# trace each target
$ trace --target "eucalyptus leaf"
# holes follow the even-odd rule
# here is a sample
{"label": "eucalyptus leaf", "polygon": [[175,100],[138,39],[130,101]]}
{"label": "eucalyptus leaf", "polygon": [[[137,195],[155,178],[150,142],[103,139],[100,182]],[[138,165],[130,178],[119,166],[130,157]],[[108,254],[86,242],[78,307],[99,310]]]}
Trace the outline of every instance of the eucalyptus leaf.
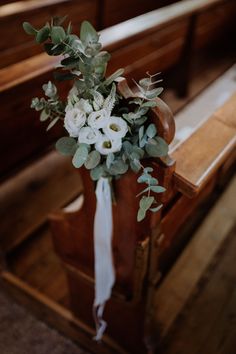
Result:
{"label": "eucalyptus leaf", "polygon": [[44,109],[40,114],[40,120],[41,122],[45,121],[49,118],[50,114]]}
{"label": "eucalyptus leaf", "polygon": [[119,77],[122,76],[123,72],[124,74],[124,69],[119,69],[116,71],[105,80],[104,85],[108,86]]}
{"label": "eucalyptus leaf", "polygon": [[48,131],[59,121],[60,117],[55,117],[50,123],[47,128],[46,131]]}
{"label": "eucalyptus leaf", "polygon": [[96,167],[90,171],[90,175],[92,179],[92,180],[97,181],[100,177],[104,176],[104,169],[102,165],[100,165]]}
{"label": "eucalyptus leaf", "polygon": [[153,168],[151,167],[145,167],[144,170],[145,173],[152,172],[153,172]]}
{"label": "eucalyptus leaf", "polygon": [[94,150],[90,152],[88,156],[86,161],[85,162],[85,167],[88,169],[92,169],[96,167],[100,162],[101,158],[101,156],[99,152],[95,150]]}
{"label": "eucalyptus leaf", "polygon": [[72,160],[72,163],[74,167],[79,168],[84,164],[87,159],[88,155],[88,149],[84,146],[81,144],[76,151]]}
{"label": "eucalyptus leaf", "polygon": [[160,205],[156,207],[152,208],[148,209],[153,212],[156,212],[160,210],[163,206],[163,204]]}
{"label": "eucalyptus leaf", "polygon": [[150,208],[155,199],[154,198],[153,196],[143,196],[140,201],[139,204],[141,209],[145,210],[146,211]]}
{"label": "eucalyptus leaf", "polygon": [[167,155],[168,153],[168,145],[165,141],[165,140],[159,137],[157,137],[155,138],[149,139],[148,143],[145,146],[146,152],[147,152],[149,156],[156,157],[162,157]]}
{"label": "eucalyptus leaf", "polygon": [[106,165],[108,169],[109,169],[114,161],[114,154],[113,153],[109,153],[107,156],[106,161]]}
{"label": "eucalyptus leaf", "polygon": [[66,38],[66,34],[64,28],[60,26],[53,26],[51,29],[51,39],[53,44],[59,44]]}
{"label": "eucalyptus leaf", "polygon": [[130,161],[130,166],[133,172],[134,171],[136,173],[140,171],[141,167],[140,162],[137,160],[133,160],[135,161]]}
{"label": "eucalyptus leaf", "polygon": [[98,34],[92,25],[87,21],[83,21],[81,25],[80,33],[80,37],[81,41],[87,44],[95,42],[98,42],[99,38],[99,36]]}
{"label": "eucalyptus leaf", "polygon": [[37,30],[28,22],[24,22],[23,24],[23,28],[26,33],[30,35],[35,35],[37,34]]}
{"label": "eucalyptus leaf", "polygon": [[148,107],[152,108],[157,106],[158,105],[157,102],[153,101],[148,101],[144,103],[143,102],[142,107]]}
{"label": "eucalyptus leaf", "polygon": [[114,175],[118,175],[126,173],[128,169],[128,165],[122,160],[121,159],[119,160],[115,160],[108,170],[110,174]]}
{"label": "eucalyptus leaf", "polygon": [[146,131],[147,136],[150,138],[152,138],[156,135],[157,131],[156,127],[153,123],[149,125]]}
{"label": "eucalyptus leaf", "polygon": [[48,38],[50,33],[50,31],[49,27],[45,26],[39,30],[36,35],[36,41],[37,43],[41,43],[45,42]]}
{"label": "eucalyptus leaf", "polygon": [[146,93],[145,95],[147,99],[152,99],[158,96],[162,93],[163,89],[164,88],[160,87],[155,89],[154,89],[147,92]]}
{"label": "eucalyptus leaf", "polygon": [[145,217],[146,215],[146,211],[143,209],[139,208],[137,216],[137,220],[138,222],[142,221]]}
{"label": "eucalyptus leaf", "polygon": [[75,139],[71,137],[61,137],[56,143],[56,149],[63,155],[69,156],[73,156],[76,150],[77,146],[77,144]]}
{"label": "eucalyptus leaf", "polygon": [[162,193],[166,191],[166,189],[164,187],[160,186],[150,186],[150,188],[153,192],[158,193]]}

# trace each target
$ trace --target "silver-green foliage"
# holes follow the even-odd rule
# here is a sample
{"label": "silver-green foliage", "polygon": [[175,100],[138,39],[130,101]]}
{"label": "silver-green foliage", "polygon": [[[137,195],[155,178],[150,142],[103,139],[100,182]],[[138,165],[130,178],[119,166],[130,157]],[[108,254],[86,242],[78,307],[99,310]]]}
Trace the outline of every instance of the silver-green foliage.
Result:
{"label": "silver-green foliage", "polygon": [[83,98],[97,111],[105,105],[111,105],[112,115],[121,117],[128,123],[128,132],[122,140],[122,147],[119,151],[105,156],[100,154],[93,145],[79,143],[75,138],[66,136],[59,139],[56,144],[56,149],[63,155],[72,156],[72,163],[77,168],[84,166],[90,171],[91,178],[96,181],[101,177],[118,178],[127,172],[129,168],[136,173],[143,171],[138,178],[138,183],[145,184],[145,188],[138,195],[142,195],[140,200],[137,218],[139,222],[145,218],[147,211],[156,212],[163,206],[156,200],[155,195],[162,193],[166,190],[158,184],[158,180],[152,175],[153,167],[143,167],[141,160],[151,157],[161,157],[168,154],[168,144],[159,136],[154,122],[148,122],[149,110],[157,105],[155,98],[160,95],[163,89],[155,86],[162,80],[156,80],[156,75],[151,75],[147,72],[147,77],[136,83],[139,93],[139,97],[132,99],[128,102],[115,91],[115,100],[108,102],[108,97],[112,97],[116,88],[114,84],[123,73],[123,69],[119,69],[108,77],[105,77],[108,62],[110,58],[110,54],[102,49],[98,34],[90,23],[86,21],[82,23],[79,36],[72,33],[72,27],[70,22],[66,28],[61,25],[65,19],[56,17],[40,29],[36,29],[29,22],[24,22],[23,27],[26,33],[35,37],[36,42],[43,44],[46,52],[52,56],[62,56],[62,60],[55,73],[55,79],[59,81],[72,80],[72,88],[66,101],[60,98],[55,84],[50,81],[43,86],[44,97],[32,99],[31,107],[40,112],[40,118],[42,122],[49,121],[48,129],[52,128],[57,122],[64,120],[66,106],[74,104]]}

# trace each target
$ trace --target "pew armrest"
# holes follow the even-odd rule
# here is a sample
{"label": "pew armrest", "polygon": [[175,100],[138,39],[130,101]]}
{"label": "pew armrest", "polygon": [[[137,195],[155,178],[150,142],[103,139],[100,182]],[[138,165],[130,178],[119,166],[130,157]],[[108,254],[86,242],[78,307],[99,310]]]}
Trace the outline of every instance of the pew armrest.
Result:
{"label": "pew armrest", "polygon": [[189,197],[193,197],[201,191],[201,190],[211,178],[217,169],[224,163],[235,148],[236,144],[236,118],[233,119],[232,112],[236,112],[236,94],[234,94],[226,103],[225,105],[206,121],[186,140],[175,149],[170,155],[172,159],[176,161],[176,168],[173,177],[175,186],[180,192]]}

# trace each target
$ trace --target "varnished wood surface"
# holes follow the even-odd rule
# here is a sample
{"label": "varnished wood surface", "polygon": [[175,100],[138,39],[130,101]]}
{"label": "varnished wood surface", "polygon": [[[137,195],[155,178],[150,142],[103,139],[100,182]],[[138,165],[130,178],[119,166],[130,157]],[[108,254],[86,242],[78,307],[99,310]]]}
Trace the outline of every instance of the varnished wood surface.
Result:
{"label": "varnished wood surface", "polygon": [[170,332],[159,351],[162,354],[201,354],[234,354],[236,346],[236,327],[235,323],[236,309],[236,293],[235,289],[236,273],[235,261],[236,245],[236,228],[235,226],[227,233],[227,237],[218,252],[212,260],[206,271],[196,285],[192,295],[178,318],[174,324]]}
{"label": "varnished wood surface", "polygon": [[61,156],[54,151],[36,161],[0,186],[0,217],[1,221],[0,226],[0,246],[2,251],[7,252],[32,234],[46,219],[48,214],[53,210],[64,206],[76,197],[82,190],[81,180],[77,172],[72,165],[70,159]]}
{"label": "varnished wood surface", "polygon": [[140,16],[134,19],[128,20],[123,24],[119,24],[112,27],[108,29],[103,30],[101,34],[101,38],[103,45],[111,50],[115,46],[117,48],[125,45],[125,44],[132,36],[133,40],[134,38],[140,35],[144,37],[148,33],[153,32],[159,30],[165,26],[170,24],[177,20],[182,20],[182,19],[191,15],[205,10],[210,7],[224,2],[224,0],[201,0],[195,1],[184,0],[165,7]]}
{"label": "varnished wood surface", "polygon": [[228,102],[224,104],[219,113],[221,118],[219,120],[217,115],[214,115],[204,123],[186,140],[181,144],[172,152],[171,157],[177,162],[174,177],[177,189],[190,197],[199,192],[209,179],[235,148],[236,142],[236,130],[234,126],[232,126],[232,111],[235,110],[236,104],[236,97],[234,94]]}
{"label": "varnished wood surface", "polygon": [[50,231],[48,225],[44,225],[34,233],[34,238],[27,240],[25,244],[9,254],[8,261],[9,268],[12,272],[14,274],[22,280],[45,295],[49,297],[54,301],[62,304],[68,308],[69,304],[68,290],[66,276],[64,269],[54,251]]}
{"label": "varnished wood surface", "polygon": [[[190,297],[200,279],[209,265],[216,253],[221,247],[235,223],[236,217],[235,199],[236,187],[236,179],[235,177],[197,230],[192,239],[158,289],[155,296],[155,315],[159,324],[163,336],[168,332]],[[175,350],[173,345],[171,354],[178,353],[195,353],[194,347],[183,352],[178,349]],[[184,350],[184,343],[190,340],[194,333],[189,336],[186,336],[183,340],[181,348]],[[202,327],[200,324],[196,331],[201,331]],[[200,315],[204,308],[198,310]],[[217,287],[222,288],[220,281]],[[206,317],[201,319],[205,321],[209,319]],[[203,354],[209,354],[207,351]]]}
{"label": "varnished wood surface", "polygon": [[[27,0],[25,1],[18,1],[14,3],[0,6],[0,30],[2,34],[2,37],[0,45],[1,55],[0,66],[1,68],[20,61],[43,51],[43,47],[35,43],[33,37],[26,34],[22,28],[22,24],[24,21],[28,21],[37,28],[41,28],[53,16],[62,16],[66,13],[76,28],[85,19],[87,19],[96,25],[97,19],[97,0],[48,0],[44,1],[38,0]],[[65,22],[68,23],[69,19]]]}

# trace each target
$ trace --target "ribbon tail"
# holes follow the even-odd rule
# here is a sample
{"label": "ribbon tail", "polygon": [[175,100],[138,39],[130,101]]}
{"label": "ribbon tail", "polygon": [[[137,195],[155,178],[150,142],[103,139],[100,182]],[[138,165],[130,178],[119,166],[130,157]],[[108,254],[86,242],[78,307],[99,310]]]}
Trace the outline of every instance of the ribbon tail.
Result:
{"label": "ribbon tail", "polygon": [[112,209],[111,188],[108,179],[101,177],[97,183],[96,191],[97,203],[94,224],[94,244],[95,266],[95,295],[93,311],[97,333],[94,339],[100,341],[107,326],[106,322],[103,319],[103,313],[106,301],[110,298],[113,285],[115,281],[115,276],[112,253],[112,228],[113,224],[112,217]]}

